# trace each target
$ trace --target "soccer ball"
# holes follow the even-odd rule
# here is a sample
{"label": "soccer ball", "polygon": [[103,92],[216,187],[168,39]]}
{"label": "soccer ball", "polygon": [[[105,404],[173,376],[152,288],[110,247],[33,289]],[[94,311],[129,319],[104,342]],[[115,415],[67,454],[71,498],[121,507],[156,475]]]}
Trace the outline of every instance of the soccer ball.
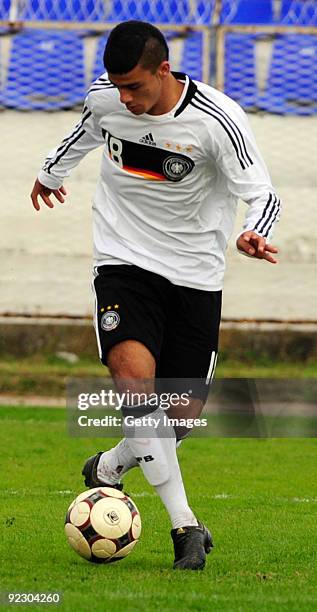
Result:
{"label": "soccer ball", "polygon": [[79,555],[92,562],[99,563],[107,563],[116,561],[125,557],[133,550],[141,534],[141,518],[138,510],[131,498],[124,493],[116,489],[108,487],[98,487],[86,491],[77,496],[68,509],[65,522],[65,531],[67,539],[70,545]]}

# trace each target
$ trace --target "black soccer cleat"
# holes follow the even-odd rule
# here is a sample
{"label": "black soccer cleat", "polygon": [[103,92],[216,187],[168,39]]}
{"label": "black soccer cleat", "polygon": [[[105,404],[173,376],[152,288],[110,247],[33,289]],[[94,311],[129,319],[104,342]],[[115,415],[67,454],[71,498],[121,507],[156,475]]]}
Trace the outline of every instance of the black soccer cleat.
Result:
{"label": "black soccer cleat", "polygon": [[187,569],[196,570],[203,569],[205,565],[206,556],[211,550],[213,546],[211,534],[207,528],[200,522],[198,522],[198,526],[187,526],[170,530],[174,546],[175,558],[173,568],[176,569]]}
{"label": "black soccer cleat", "polygon": [[82,474],[85,478],[84,480],[85,484],[88,488],[105,487],[111,487],[121,491],[123,488],[123,483],[113,484],[109,484],[105,483],[99,479],[98,480],[97,473],[97,469],[100,457],[104,452],[100,452],[95,455],[89,458],[85,463],[82,470]]}

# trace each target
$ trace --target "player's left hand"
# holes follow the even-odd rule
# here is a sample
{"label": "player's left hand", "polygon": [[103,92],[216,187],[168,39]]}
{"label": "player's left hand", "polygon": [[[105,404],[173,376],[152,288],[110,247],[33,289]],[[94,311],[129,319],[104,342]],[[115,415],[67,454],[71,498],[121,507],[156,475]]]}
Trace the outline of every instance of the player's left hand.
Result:
{"label": "player's left hand", "polygon": [[242,234],[238,237],[236,244],[239,250],[244,252],[248,255],[255,258],[264,259],[269,262],[275,264],[277,263],[277,259],[275,259],[270,253],[278,253],[278,249],[274,246],[268,243],[266,243],[266,239],[259,235],[253,231],[247,231]]}

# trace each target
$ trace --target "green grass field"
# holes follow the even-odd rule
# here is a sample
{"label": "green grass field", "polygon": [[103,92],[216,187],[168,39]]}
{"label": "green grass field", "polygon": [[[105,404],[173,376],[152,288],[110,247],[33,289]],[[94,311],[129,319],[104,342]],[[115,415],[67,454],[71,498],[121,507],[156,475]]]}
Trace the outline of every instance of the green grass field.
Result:
{"label": "green grass field", "polygon": [[[78,557],[67,544],[63,528],[65,511],[73,498],[83,490],[81,467],[85,458],[97,450],[110,446],[111,440],[69,438],[66,432],[66,419],[63,409],[0,407],[1,465],[1,591],[46,592],[61,591],[63,599],[60,609],[67,611],[99,611],[206,610],[238,612],[267,611],[317,611],[317,480],[316,443],[314,439],[188,439],[178,451],[190,502],[197,514],[212,530],[216,547],[209,557],[204,572],[176,572],[171,569],[173,558],[167,513],[137,468],[125,477],[125,487],[138,505],[143,521],[143,531],[140,542],[129,558],[112,565],[93,565]],[[32,606],[27,609],[44,609],[50,606]],[[12,609],[8,604],[1,609]]]}

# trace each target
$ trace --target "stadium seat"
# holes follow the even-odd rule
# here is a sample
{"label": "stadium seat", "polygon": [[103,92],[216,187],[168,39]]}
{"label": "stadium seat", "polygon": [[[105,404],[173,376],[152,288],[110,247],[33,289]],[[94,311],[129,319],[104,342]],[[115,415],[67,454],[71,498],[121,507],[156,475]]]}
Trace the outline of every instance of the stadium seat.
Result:
{"label": "stadium seat", "polygon": [[[191,0],[107,0],[52,0],[31,0],[27,3],[22,3],[19,16],[23,20],[51,20],[116,22],[131,19],[145,20],[155,23],[200,24],[210,24],[216,0],[200,0],[196,3],[192,3]],[[3,0],[6,4],[10,5],[9,0]]]}
{"label": "stadium seat", "polygon": [[5,20],[9,19],[10,9],[11,5],[11,1],[9,0],[3,0],[0,4],[0,19]]}
{"label": "stadium seat", "polygon": [[224,0],[222,3],[222,9],[220,15],[220,23],[235,24],[269,24],[273,22],[273,13],[272,0]]}
{"label": "stadium seat", "polygon": [[192,79],[196,80],[201,81],[203,77],[202,72],[203,63],[202,61],[202,57],[203,37],[202,32],[197,32],[193,31],[184,39],[183,53],[180,68],[181,71],[187,73]]}
{"label": "stadium seat", "polygon": [[197,8],[194,3],[194,11],[190,0],[113,0],[111,4],[110,10],[107,10],[107,21],[114,22],[126,19],[136,19],[148,21],[155,23],[170,23],[187,25],[197,23],[210,23],[211,18],[216,0],[210,0],[206,2],[203,0],[199,0]]}
{"label": "stadium seat", "polygon": [[197,15],[196,19],[194,23],[204,25],[208,25],[212,23],[212,19],[214,14],[216,0],[211,0],[207,2],[203,0],[203,1],[197,3],[197,7],[196,14]]}
{"label": "stadium seat", "polygon": [[317,36],[298,35],[281,35],[274,45],[266,91],[260,101],[260,107],[271,112],[283,114],[309,115],[317,112],[317,74],[316,70],[317,60]]}
{"label": "stadium seat", "polygon": [[256,108],[258,104],[258,91],[256,79],[255,54],[255,35],[231,33],[225,37],[225,77],[224,90],[226,94],[235,100],[245,108],[250,110]]}
{"label": "stadium seat", "polygon": [[105,36],[100,37],[97,44],[96,49],[95,59],[92,71],[92,82],[100,76],[105,72],[105,69],[103,63],[103,57],[104,51],[108,36],[108,32]]}
{"label": "stadium seat", "polygon": [[153,23],[157,22],[164,23],[169,23],[173,18],[174,15],[177,24],[181,19],[181,15],[185,14],[186,15],[188,11],[188,5],[187,0],[180,0],[178,3],[177,0],[168,0],[168,2],[163,0],[144,0],[137,2],[134,0],[112,0],[112,10],[107,15],[107,20],[115,22],[126,19],[133,19],[149,21]]}
{"label": "stadium seat", "polygon": [[82,103],[85,93],[83,40],[73,32],[39,31],[30,31],[26,30],[13,37],[5,87],[1,95],[1,102],[3,106],[24,110],[51,110],[66,109]]}
{"label": "stadium seat", "polygon": [[21,19],[26,20],[73,21],[106,21],[105,3],[101,0],[32,0],[25,3],[25,9],[22,8]]}
{"label": "stadium seat", "polygon": [[317,26],[317,0],[282,0],[281,5],[280,20],[283,25],[306,25]]}
{"label": "stadium seat", "polygon": [[[0,2],[0,20],[8,20],[10,19],[10,15],[11,1],[9,0],[2,0],[2,2]],[[10,27],[6,25],[7,26],[0,26],[0,36],[3,36],[11,33],[11,31]]]}

